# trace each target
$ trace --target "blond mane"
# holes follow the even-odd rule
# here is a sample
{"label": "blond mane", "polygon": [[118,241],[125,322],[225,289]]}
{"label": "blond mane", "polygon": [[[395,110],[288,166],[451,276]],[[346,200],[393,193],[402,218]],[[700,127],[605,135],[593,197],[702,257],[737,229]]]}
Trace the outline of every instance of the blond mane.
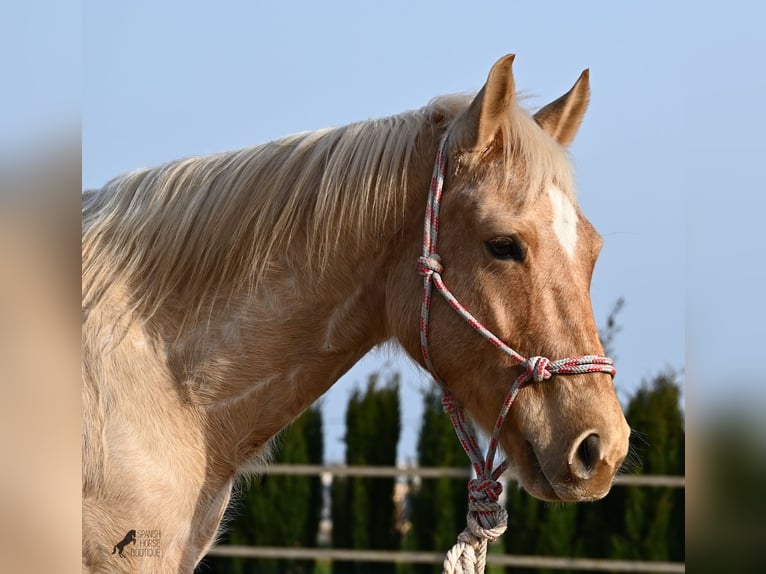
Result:
{"label": "blond mane", "polygon": [[[252,294],[273,269],[302,268],[310,275],[320,275],[332,253],[341,245],[346,249],[376,250],[385,230],[401,219],[409,183],[407,178],[418,135],[434,138],[471,102],[471,95],[441,96],[419,110],[335,128],[297,134],[269,143],[230,152],[173,161],[154,168],[136,170],[111,180],[102,189],[83,193],[83,307],[93,306],[115,284],[129,287],[134,309],[147,318],[172,299],[178,308],[193,312],[214,301],[225,301],[244,292]],[[544,188],[544,183],[554,181],[567,191],[572,190],[570,166],[562,147],[536,126],[533,119],[517,105],[503,128],[507,166],[521,161],[526,168],[528,194],[535,195]]]}

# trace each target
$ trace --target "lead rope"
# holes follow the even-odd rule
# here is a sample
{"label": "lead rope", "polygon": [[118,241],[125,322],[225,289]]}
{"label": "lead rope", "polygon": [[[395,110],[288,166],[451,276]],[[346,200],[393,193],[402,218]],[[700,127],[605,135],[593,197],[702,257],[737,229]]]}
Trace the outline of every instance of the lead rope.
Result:
{"label": "lead rope", "polygon": [[[485,570],[487,544],[502,535],[507,527],[507,511],[497,501],[503,489],[499,479],[509,464],[506,458],[493,468],[501,428],[516,396],[523,387],[533,382],[541,382],[555,375],[566,375],[590,373],[609,373],[613,378],[616,372],[613,361],[607,357],[592,355],[571,357],[553,361],[541,356],[525,358],[504,343],[464,308],[442,281],[443,265],[436,249],[439,227],[439,212],[447,161],[447,132],[441,140],[432,175],[425,214],[423,248],[422,256],[418,260],[417,271],[423,278],[423,288],[420,324],[421,351],[428,370],[441,387],[443,409],[449,416],[461,445],[471,461],[476,477],[468,482],[469,499],[466,529],[458,535],[456,544],[449,550],[443,564],[443,574],[483,574]],[[511,386],[502,406],[492,433],[486,455],[482,455],[477,439],[460,403],[438,375],[432,361],[429,348],[429,323],[432,292],[434,286],[452,308],[478,333],[524,369]]]}

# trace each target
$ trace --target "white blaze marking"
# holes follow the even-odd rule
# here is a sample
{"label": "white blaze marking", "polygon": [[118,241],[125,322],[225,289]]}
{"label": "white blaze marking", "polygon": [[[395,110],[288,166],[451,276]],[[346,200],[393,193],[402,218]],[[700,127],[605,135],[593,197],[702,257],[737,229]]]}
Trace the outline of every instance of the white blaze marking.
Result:
{"label": "white blaze marking", "polygon": [[553,185],[548,191],[553,211],[553,226],[555,233],[561,244],[564,250],[570,258],[574,257],[575,250],[577,242],[577,223],[578,219],[576,211],[572,203],[562,191]]}

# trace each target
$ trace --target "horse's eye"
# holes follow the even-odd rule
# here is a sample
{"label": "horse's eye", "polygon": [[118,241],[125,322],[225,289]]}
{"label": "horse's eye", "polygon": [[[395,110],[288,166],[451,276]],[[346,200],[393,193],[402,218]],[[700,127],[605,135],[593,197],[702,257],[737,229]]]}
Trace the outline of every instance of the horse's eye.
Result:
{"label": "horse's eye", "polygon": [[491,255],[497,259],[508,260],[512,260],[520,262],[524,261],[526,254],[526,249],[522,241],[518,238],[514,236],[507,236],[505,237],[496,237],[486,242],[486,246]]}

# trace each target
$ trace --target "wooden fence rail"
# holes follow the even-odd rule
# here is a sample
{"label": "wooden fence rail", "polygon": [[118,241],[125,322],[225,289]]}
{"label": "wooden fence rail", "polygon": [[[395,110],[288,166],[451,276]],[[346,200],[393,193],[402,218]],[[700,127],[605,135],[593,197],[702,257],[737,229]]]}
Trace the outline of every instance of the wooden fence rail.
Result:
{"label": "wooden fence rail", "polygon": [[[411,466],[391,467],[369,466],[323,465],[299,464],[271,464],[264,470],[264,474],[279,475],[321,475],[326,473],[335,476],[344,477],[348,476],[365,477],[397,477],[446,478],[467,479],[472,477],[470,468],[448,467],[425,467]],[[618,475],[614,481],[614,485],[631,486],[685,488],[685,476],[634,475]]]}
{"label": "wooden fence rail", "polygon": [[[444,553],[432,552],[332,549],[318,549],[283,547],[260,547],[221,545],[209,550],[209,555],[234,557],[309,560],[402,563],[443,563]],[[685,573],[685,564],[681,563],[652,561],[633,561],[602,559],[543,557],[535,556],[487,554],[487,565],[535,568],[562,569],[592,571],[663,573]]]}

